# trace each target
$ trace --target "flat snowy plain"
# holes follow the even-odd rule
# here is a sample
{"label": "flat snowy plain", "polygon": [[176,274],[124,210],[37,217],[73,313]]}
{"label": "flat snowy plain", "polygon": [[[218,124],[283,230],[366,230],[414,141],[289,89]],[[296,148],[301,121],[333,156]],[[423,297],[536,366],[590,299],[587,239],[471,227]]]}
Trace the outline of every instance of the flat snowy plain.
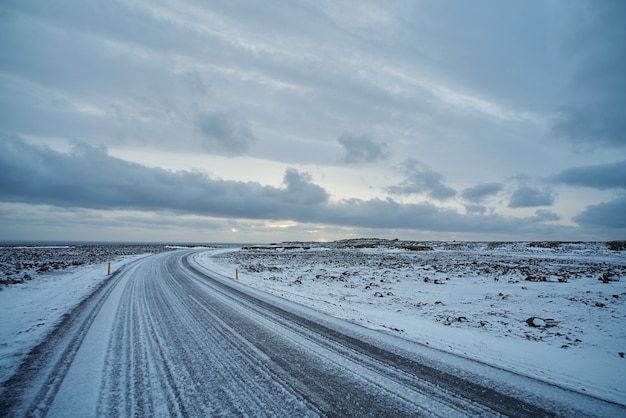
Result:
{"label": "flat snowy plain", "polygon": [[[207,249],[196,256],[197,262],[234,280],[237,270],[239,282],[364,326],[497,366],[607,400],[626,405],[626,329],[626,251],[611,249],[606,243],[413,243],[379,240],[352,240],[332,243],[286,243],[277,245]],[[34,266],[12,265],[10,258],[4,257],[2,265],[5,276],[23,282],[2,286],[0,293],[0,383],[8,380],[28,353],[87,295],[106,279],[107,263],[84,256],[82,260],[38,273]],[[136,248],[135,253],[110,254],[112,271],[137,258],[151,254],[155,249]],[[72,252],[70,247],[30,248],[41,255],[38,263],[51,265],[61,251]],[[11,248],[2,247],[4,254]]]}

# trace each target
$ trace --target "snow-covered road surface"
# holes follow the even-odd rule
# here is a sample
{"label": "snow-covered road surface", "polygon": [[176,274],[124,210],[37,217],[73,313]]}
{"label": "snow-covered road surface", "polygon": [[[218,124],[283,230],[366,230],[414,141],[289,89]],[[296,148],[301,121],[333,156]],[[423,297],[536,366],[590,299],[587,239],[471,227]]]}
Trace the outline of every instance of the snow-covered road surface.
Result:
{"label": "snow-covered road surface", "polygon": [[181,250],[139,259],[125,266],[84,302],[39,346],[8,382],[0,407],[0,416],[202,416],[228,415],[267,416],[496,416],[502,414],[512,416],[625,416],[625,408],[448,354],[339,320],[250,288],[207,270],[193,260],[199,250]]}

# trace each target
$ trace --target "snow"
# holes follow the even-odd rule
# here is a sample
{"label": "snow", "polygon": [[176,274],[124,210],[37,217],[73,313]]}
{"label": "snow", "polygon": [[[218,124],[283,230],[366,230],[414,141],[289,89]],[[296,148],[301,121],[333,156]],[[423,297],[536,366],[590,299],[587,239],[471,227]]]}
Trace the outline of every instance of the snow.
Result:
{"label": "snow", "polygon": [[[0,288],[0,349],[0,384],[4,382],[12,375],[28,353],[44,339],[62,319],[63,315],[67,314],[100,285],[107,278],[108,262],[79,266],[49,273],[36,274],[31,271],[32,279]],[[147,254],[119,257],[111,261],[111,272],[113,273],[123,265]],[[66,248],[47,246],[38,249]],[[28,247],[30,251],[36,248]]]}
{"label": "snow", "polygon": [[[124,289],[123,286],[116,286],[111,293],[101,308],[102,315],[98,315],[90,327],[81,345],[90,348],[86,350],[79,350],[70,367],[61,385],[51,408],[46,415],[50,417],[62,417],[67,416],[67,411],[72,411],[72,415],[85,417],[94,416],[100,389],[97,385],[90,384],[90,382],[97,382],[102,380],[101,374],[104,367],[106,351],[109,344],[110,337],[120,296]],[[124,262],[132,261],[140,257],[127,257]],[[65,403],[66,399],[70,401]]]}
{"label": "snow", "polygon": [[626,359],[622,357],[626,347],[626,329],[623,325],[626,314],[626,252],[609,250],[604,243],[571,244],[527,243],[420,243],[433,249],[424,251],[408,251],[393,241],[381,241],[373,244],[357,241],[326,244],[293,244],[204,252],[195,257],[201,265],[234,279],[236,268],[240,282],[351,322],[558,385],[626,405]]}
{"label": "snow", "polygon": [[[239,283],[377,331],[489,364],[617,403],[626,404],[626,326],[626,251],[611,251],[604,243],[569,244],[533,243],[429,243],[409,244],[391,241],[356,241],[323,244],[299,243],[270,246],[202,250],[195,256],[198,263],[234,280],[237,268]],[[33,279],[0,287],[0,384],[10,377],[30,350],[43,340],[60,320],[106,279],[107,262],[90,264],[70,263],[68,268],[39,273],[28,270]],[[112,272],[146,254],[115,257],[111,262]],[[38,251],[51,251],[50,246]]]}

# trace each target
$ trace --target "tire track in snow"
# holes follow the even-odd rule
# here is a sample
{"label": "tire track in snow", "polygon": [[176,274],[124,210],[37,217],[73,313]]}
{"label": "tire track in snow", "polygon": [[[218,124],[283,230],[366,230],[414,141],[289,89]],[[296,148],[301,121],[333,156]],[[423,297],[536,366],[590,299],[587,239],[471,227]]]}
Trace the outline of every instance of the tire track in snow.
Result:
{"label": "tire track in snow", "polygon": [[[316,367],[306,366],[313,379],[308,376],[299,376],[303,380],[300,385],[308,387],[308,393],[319,392],[331,401],[323,403],[334,406],[321,409],[328,413],[336,413],[342,408],[340,415],[392,415],[409,413],[432,416],[497,416],[498,412],[446,389],[453,377],[440,372],[435,384],[419,376],[425,376],[433,380],[433,372],[422,373],[429,368],[423,366],[418,370],[401,370],[402,363],[410,363],[409,360],[375,347],[272,305],[209,279],[185,260],[185,266],[201,276],[198,280],[226,301],[230,300],[239,305],[239,309],[247,312],[246,317],[254,319],[260,329],[271,329],[273,334],[280,333],[281,340],[287,340],[301,351],[293,357],[300,357],[308,364],[320,363]],[[504,397],[509,404],[509,411],[514,410],[513,403],[517,402],[527,409],[523,415],[534,416],[541,411],[540,416],[551,416],[547,411]],[[280,356],[269,353],[276,365],[280,363],[289,347],[284,343]],[[299,371],[289,364],[282,364],[292,378],[299,375]],[[327,387],[320,387],[315,380],[325,382]],[[268,337],[254,337],[268,343]],[[250,329],[246,333],[254,336],[254,331]],[[463,381],[466,387],[472,383]],[[443,381],[442,376],[449,380]]]}
{"label": "tire track in snow", "polygon": [[[332,363],[336,370],[341,370],[347,374],[357,374],[377,388],[382,393],[387,393],[387,396],[394,397],[418,410],[421,404],[430,403],[434,400],[440,401],[439,410],[440,416],[449,416],[459,413],[484,416],[493,411],[477,403],[471,403],[460,398],[452,392],[441,386],[419,377],[416,373],[411,374],[401,369],[388,357],[385,363],[380,359],[369,355],[341,341],[335,340],[326,335],[308,327],[304,333],[302,327],[279,316],[268,317],[266,312],[258,307],[246,306],[249,316],[255,316],[260,323],[268,321],[262,325],[274,328],[281,327],[281,336],[288,339],[295,344],[302,346],[322,357],[328,362]],[[246,344],[266,357],[266,355],[246,340]],[[333,410],[326,403],[324,410]],[[432,411],[424,410],[423,412],[433,416]],[[266,315],[263,319],[258,319],[261,315]],[[387,357],[393,356],[388,352]]]}
{"label": "tire track in snow", "polygon": [[98,409],[101,415],[140,415],[201,416],[227,414],[257,415],[260,411],[269,415],[306,415],[315,410],[305,399],[281,384],[269,373],[262,360],[248,354],[249,348],[240,347],[241,342],[232,336],[233,329],[206,313],[190,295],[188,282],[177,270],[179,265],[163,263],[158,271],[140,273],[128,284],[122,297],[107,357],[104,383]]}

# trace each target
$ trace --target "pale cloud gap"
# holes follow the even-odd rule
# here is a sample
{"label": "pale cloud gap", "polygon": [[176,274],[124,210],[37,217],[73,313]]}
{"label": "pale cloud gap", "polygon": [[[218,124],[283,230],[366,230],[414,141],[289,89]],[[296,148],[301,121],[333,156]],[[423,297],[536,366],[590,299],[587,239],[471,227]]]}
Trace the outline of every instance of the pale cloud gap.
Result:
{"label": "pale cloud gap", "polygon": [[360,135],[344,134],[336,140],[344,147],[346,154],[342,161],[348,164],[371,163],[386,159],[388,155],[386,151],[386,145],[383,143],[374,141],[369,135]]}
{"label": "pale cloud gap", "polygon": [[293,169],[286,170],[282,187],[265,186],[255,182],[240,182],[210,178],[200,173],[184,171],[174,172],[157,168],[150,168],[108,156],[105,150],[78,143],[70,154],[59,153],[48,148],[28,145],[18,137],[4,135],[0,144],[0,200],[11,202],[51,205],[61,207],[115,210],[166,211],[215,217],[283,220],[373,228],[398,228],[434,231],[531,234],[552,229],[555,234],[562,226],[544,225],[545,216],[541,214],[525,218],[507,218],[497,215],[462,215],[452,210],[439,208],[429,203],[403,204],[390,199],[351,199],[330,203],[326,190],[312,182],[310,175]]}
{"label": "pale cloud gap", "polygon": [[430,197],[437,200],[443,200],[451,198],[456,195],[456,191],[443,183],[443,176],[439,173],[433,170],[423,163],[413,159],[405,160],[400,170],[406,178],[399,185],[389,186],[385,189],[390,193],[396,195],[425,194]]}

